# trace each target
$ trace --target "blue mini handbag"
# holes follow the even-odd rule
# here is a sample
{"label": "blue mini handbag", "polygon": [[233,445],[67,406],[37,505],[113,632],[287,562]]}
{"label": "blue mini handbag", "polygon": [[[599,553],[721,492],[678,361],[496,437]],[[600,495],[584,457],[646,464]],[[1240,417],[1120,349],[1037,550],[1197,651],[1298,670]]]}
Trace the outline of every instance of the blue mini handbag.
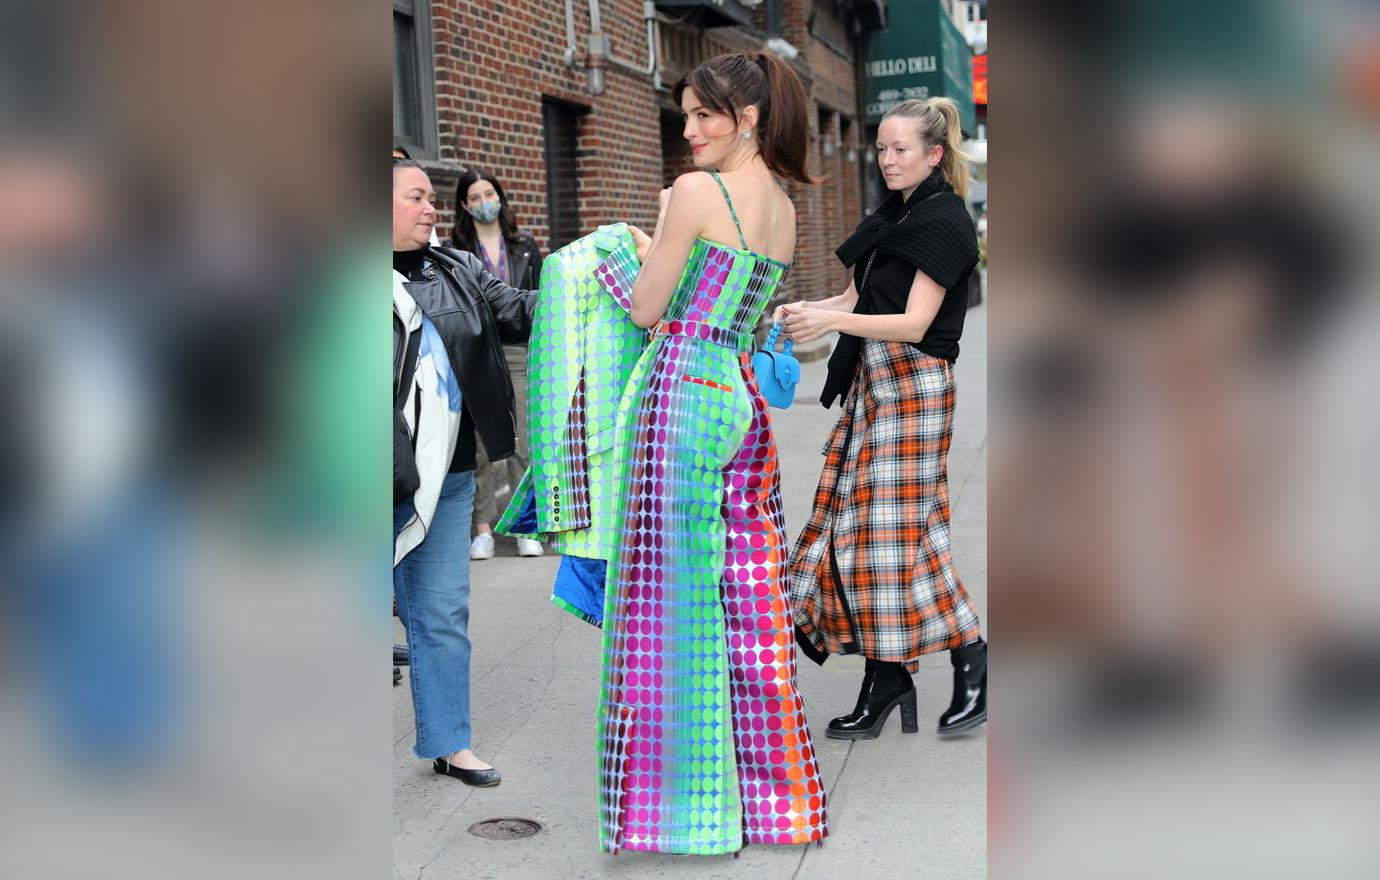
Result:
{"label": "blue mini handbag", "polygon": [[782,326],[776,322],[771,330],[764,347],[753,356],[752,363],[758,386],[770,406],[787,409],[792,404],[796,386],[800,377],[800,363],[792,354],[793,341],[788,339],[782,352],[774,351]]}

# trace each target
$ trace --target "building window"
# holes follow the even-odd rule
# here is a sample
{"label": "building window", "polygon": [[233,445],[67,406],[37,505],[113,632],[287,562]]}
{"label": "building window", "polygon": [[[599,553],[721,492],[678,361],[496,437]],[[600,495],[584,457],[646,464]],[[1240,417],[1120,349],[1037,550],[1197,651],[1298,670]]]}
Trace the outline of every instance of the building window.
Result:
{"label": "building window", "polygon": [[579,117],[589,111],[585,108],[549,99],[543,99],[543,129],[545,148],[549,233],[549,252],[558,249],[581,235],[577,180],[577,157]]}
{"label": "building window", "polygon": [[394,67],[393,72],[393,134],[395,142],[405,146],[414,158],[437,159],[434,57],[429,1],[425,0],[393,0]]}
{"label": "building window", "polygon": [[670,187],[679,176],[696,170],[688,144],[683,135],[685,122],[679,113],[663,109],[660,116],[660,129],[663,167],[662,178],[662,187]]}
{"label": "building window", "polygon": [[784,37],[784,17],[783,0],[767,0],[766,16],[767,36]]}
{"label": "building window", "polygon": [[[847,176],[858,170],[859,154],[856,148],[853,121],[850,117],[840,115],[840,149],[843,154],[843,161],[841,165],[841,174]],[[850,220],[854,207],[841,199],[843,214],[843,228],[848,228],[854,224]],[[859,203],[856,207],[861,211],[861,187],[858,192]],[[845,185],[843,191],[847,192],[849,186]]]}

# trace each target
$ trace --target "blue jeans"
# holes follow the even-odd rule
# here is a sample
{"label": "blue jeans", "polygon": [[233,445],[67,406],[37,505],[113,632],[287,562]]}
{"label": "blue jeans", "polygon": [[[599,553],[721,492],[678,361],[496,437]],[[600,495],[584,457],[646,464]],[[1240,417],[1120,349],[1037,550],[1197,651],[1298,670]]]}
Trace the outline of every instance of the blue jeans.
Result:
{"label": "blue jeans", "polygon": [[[447,474],[427,538],[392,569],[398,614],[406,630],[410,653],[409,673],[416,720],[416,756],[431,760],[471,746],[470,691],[471,643],[468,634],[470,581],[468,552],[475,481],[473,472]],[[394,505],[394,534],[414,513],[411,500]]]}

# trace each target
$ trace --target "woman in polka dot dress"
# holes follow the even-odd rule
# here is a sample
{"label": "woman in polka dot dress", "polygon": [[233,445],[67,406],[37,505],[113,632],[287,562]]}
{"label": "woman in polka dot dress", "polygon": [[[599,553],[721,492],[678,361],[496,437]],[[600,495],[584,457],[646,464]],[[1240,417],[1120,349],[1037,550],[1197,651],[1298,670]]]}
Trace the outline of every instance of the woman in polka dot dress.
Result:
{"label": "woman in polka dot dress", "polygon": [[628,245],[601,264],[595,278],[609,290],[630,292],[633,322],[652,329],[652,337],[621,398],[615,469],[624,487],[615,517],[621,532],[608,568],[599,728],[601,755],[601,848],[616,854],[620,849],[697,854],[735,853],[746,844],[799,844],[822,841],[827,832],[823,787],[797,684],[793,636],[785,579],[788,550],[779,491],[778,458],[767,410],[749,367],[755,326],[785,278],[795,243],[795,209],[772,175],[813,184],[806,170],[807,119],[804,90],[792,71],[772,55],[723,55],[697,68],[675,88],[697,171],[681,176],[663,195],[654,238],[635,230],[636,255]]}

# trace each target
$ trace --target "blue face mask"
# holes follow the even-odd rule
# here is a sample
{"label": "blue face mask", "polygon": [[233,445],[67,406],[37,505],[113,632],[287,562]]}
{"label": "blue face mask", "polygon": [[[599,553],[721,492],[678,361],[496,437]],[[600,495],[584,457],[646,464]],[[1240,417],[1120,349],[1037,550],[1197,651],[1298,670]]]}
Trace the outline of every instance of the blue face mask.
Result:
{"label": "blue face mask", "polygon": [[502,204],[500,200],[496,200],[482,202],[478,207],[466,205],[466,211],[476,220],[482,223],[490,223],[496,220],[500,215],[502,208]]}

